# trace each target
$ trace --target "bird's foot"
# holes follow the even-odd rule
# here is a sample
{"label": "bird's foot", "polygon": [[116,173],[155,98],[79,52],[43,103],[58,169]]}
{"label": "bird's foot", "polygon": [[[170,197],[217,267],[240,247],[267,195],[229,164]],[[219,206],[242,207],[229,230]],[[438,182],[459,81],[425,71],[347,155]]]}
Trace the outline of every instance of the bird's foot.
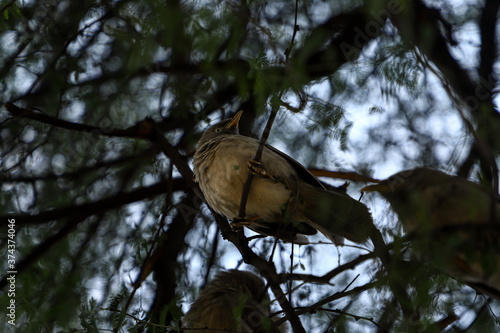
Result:
{"label": "bird's foot", "polygon": [[256,161],[252,159],[251,159],[246,162],[246,163],[249,170],[253,175],[258,174],[273,180],[275,181],[276,180],[274,177],[267,173],[267,172],[261,165],[261,163]]}
{"label": "bird's foot", "polygon": [[249,225],[250,223],[247,221],[236,221],[238,222],[233,221],[229,223],[232,229],[232,231],[241,231],[243,228],[244,227]]}
{"label": "bird's foot", "polygon": [[242,217],[234,217],[230,223],[231,228],[232,226],[233,231],[241,231],[243,227],[251,225],[252,223],[261,218],[258,216],[256,217],[252,217],[248,218]]}

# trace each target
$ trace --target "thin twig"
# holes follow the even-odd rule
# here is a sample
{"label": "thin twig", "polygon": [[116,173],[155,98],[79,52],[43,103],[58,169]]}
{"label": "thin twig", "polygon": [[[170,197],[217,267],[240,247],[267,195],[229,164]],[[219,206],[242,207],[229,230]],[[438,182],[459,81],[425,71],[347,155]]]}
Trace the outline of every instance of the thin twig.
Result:
{"label": "thin twig", "polygon": [[[265,128],[262,134],[259,144],[258,149],[253,159],[255,162],[260,162],[262,156],[263,150],[269,136],[271,128],[278,111],[276,107],[273,107],[272,109]],[[245,215],[246,205],[251,185],[254,177],[254,173],[248,173],[247,179],[243,187],[241,199],[239,208],[238,217],[244,219],[246,214]]]}
{"label": "thin twig", "polygon": [[383,332],[387,332],[389,331],[385,329],[372,318],[365,317],[353,314],[337,309],[329,309],[321,307],[316,310],[321,311],[335,313],[347,316],[354,318],[354,320],[358,321],[359,320],[364,320],[369,322],[373,324],[379,328]]}
{"label": "thin twig", "polygon": [[478,152],[491,167],[492,187],[495,194],[498,193],[499,187],[498,171],[499,169],[494,156],[488,144],[479,134],[471,120],[469,120],[462,109],[463,108],[469,111],[469,113],[473,113],[470,106],[466,102],[466,101],[453,91],[451,82],[434,66],[428,62],[428,59],[421,55],[415,47],[413,52],[417,60],[428,69],[440,80],[443,87],[446,91],[464,123],[471,134],[473,138]]}
{"label": "thin twig", "polygon": [[49,173],[44,175],[36,176],[20,176],[9,178],[11,176],[7,174],[5,175],[0,175],[0,182],[5,183],[22,183],[24,182],[29,183],[39,181],[45,181],[61,179],[77,179],[78,177],[82,177],[87,173],[95,172],[102,168],[110,168],[117,165],[139,160],[144,160],[152,157],[155,153],[151,146],[135,155],[130,155],[111,160],[103,161],[99,161],[94,164],[86,166],[76,170],[62,173],[62,174]]}
{"label": "thin twig", "polygon": [[211,253],[209,258],[207,262],[207,269],[204,278],[204,284],[202,285],[207,285],[210,274],[211,269],[214,264],[216,259],[219,241],[219,233],[220,231],[218,226],[217,229],[213,237],[213,239],[211,243],[212,245]]}
{"label": "thin twig", "polygon": [[[125,313],[125,316],[128,317],[137,322],[140,323],[150,326],[154,327],[165,328],[172,330],[174,330],[174,327],[170,326],[162,325],[149,322],[145,321],[127,313]],[[108,307],[109,308],[102,308],[98,311],[107,311],[114,312],[122,314],[122,311],[119,309],[112,308]]]}
{"label": "thin twig", "polygon": [[308,169],[314,176],[319,177],[326,177],[336,179],[345,179],[358,182],[367,182],[378,183],[381,181],[355,172],[347,172],[333,171],[322,169]]}
{"label": "thin twig", "polygon": [[294,280],[300,280],[308,282],[321,283],[329,284],[331,279],[345,271],[354,269],[358,265],[368,260],[376,257],[375,253],[372,252],[367,254],[362,255],[344,264],[339,266],[322,276],[318,276],[306,274],[293,274],[287,273],[279,275],[283,281]]}
{"label": "thin twig", "polygon": [[[133,289],[121,311],[122,314],[126,314],[135,295],[135,294],[140,287],[145,278],[148,276],[148,270],[149,259],[150,259],[156,244],[156,242],[164,225],[165,218],[168,212],[164,212],[158,228],[153,239],[153,241],[144,260],[140,273],[137,278],[133,285]],[[124,317],[120,317],[120,323],[116,327],[120,327],[123,321]],[[113,331],[118,333],[118,328]],[[146,216],[144,213],[143,220],[144,220]],[[168,205],[166,208],[169,209]],[[169,197],[169,194],[166,195]]]}
{"label": "thin twig", "polygon": [[[265,128],[262,134],[257,151],[255,155],[253,161],[260,162],[262,156],[263,150],[268,138],[274,121],[280,106],[280,103],[272,103],[272,108]],[[239,208],[238,217],[245,219],[245,213],[246,205],[251,185],[254,177],[254,173],[249,173],[246,181],[243,187],[241,199]],[[299,26],[297,25],[298,15],[298,0],[296,0],[295,10],[294,25],[293,35],[288,48],[285,51],[285,66],[288,61],[290,53],[294,43],[297,31],[299,30]],[[278,96],[278,100],[280,101],[283,94],[284,90],[281,90]]]}
{"label": "thin twig", "polygon": [[[56,127],[88,133],[114,137],[123,137],[140,138],[145,139],[146,137],[142,134],[140,125],[126,129],[122,129],[100,128],[95,126],[71,122],[55,117],[38,112],[35,112],[27,109],[21,108],[11,103],[7,103],[5,106],[8,112],[14,116],[17,117],[30,119]],[[140,122],[138,125],[142,124],[144,122]]]}
{"label": "thin twig", "polygon": [[[380,281],[375,281],[366,284],[362,286],[356,287],[348,291],[338,292],[330,296],[319,301],[318,302],[307,307],[303,307],[295,308],[295,314],[299,315],[307,313],[313,313],[317,311],[320,307],[335,300],[343,298],[354,294],[358,294],[362,292],[370,289],[379,285]],[[286,317],[276,320],[274,324],[278,326],[282,324],[286,321]]]}

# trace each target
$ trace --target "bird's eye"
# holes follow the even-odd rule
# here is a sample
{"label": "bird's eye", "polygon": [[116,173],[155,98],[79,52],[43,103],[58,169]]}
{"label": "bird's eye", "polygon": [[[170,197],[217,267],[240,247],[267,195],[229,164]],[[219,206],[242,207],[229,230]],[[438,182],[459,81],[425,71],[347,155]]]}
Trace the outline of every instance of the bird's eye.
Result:
{"label": "bird's eye", "polygon": [[220,133],[221,132],[221,128],[219,128],[215,129],[216,134],[217,133]]}

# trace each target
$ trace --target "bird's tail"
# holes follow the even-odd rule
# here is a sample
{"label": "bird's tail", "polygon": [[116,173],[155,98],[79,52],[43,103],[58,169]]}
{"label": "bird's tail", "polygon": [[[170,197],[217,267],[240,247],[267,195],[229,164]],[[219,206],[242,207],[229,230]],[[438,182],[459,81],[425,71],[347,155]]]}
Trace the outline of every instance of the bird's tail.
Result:
{"label": "bird's tail", "polygon": [[328,237],[331,238],[331,234],[344,237],[356,243],[362,244],[372,235],[374,227],[371,215],[364,204],[352,198],[346,194],[324,190],[312,186],[306,191],[313,196],[305,200],[306,208],[305,206],[306,217],[315,224],[314,226]]}

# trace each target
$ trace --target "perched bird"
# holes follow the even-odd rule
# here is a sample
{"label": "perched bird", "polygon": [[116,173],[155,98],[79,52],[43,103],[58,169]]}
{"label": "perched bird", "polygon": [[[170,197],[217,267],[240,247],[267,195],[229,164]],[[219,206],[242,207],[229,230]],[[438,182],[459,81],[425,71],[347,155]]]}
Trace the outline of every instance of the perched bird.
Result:
{"label": "perched bird", "polygon": [[381,194],[390,204],[399,217],[405,230],[410,236],[413,250],[418,257],[470,285],[479,291],[498,298],[500,294],[500,202],[497,194],[479,184],[429,168],[418,168],[400,172],[377,184],[368,186],[362,189],[363,192],[375,191]]}
{"label": "perched bird", "polygon": [[[229,330],[236,332],[272,332],[277,333],[282,332],[280,328],[270,327],[272,323],[269,319],[269,299],[264,281],[256,275],[247,271],[231,270],[221,272],[202,290],[198,298],[193,304],[183,320],[184,328],[194,328],[198,330],[186,330],[190,333],[198,332],[213,333]],[[208,330],[199,330],[204,328]]]}
{"label": "perched bird", "polygon": [[347,195],[344,190],[333,188],[329,190],[302,165],[289,156],[269,145],[265,146],[260,163],[252,161],[260,142],[250,137],[239,135],[238,126],[242,110],[232,118],[222,121],[207,129],[200,140],[194,156],[194,169],[195,179],[199,184],[208,204],[217,212],[231,219],[239,218],[238,213],[243,186],[250,171],[255,174],[250,190],[246,206],[245,226],[260,234],[275,236],[286,241],[300,241],[296,234],[312,235],[318,230],[337,244],[341,244],[344,237],[356,243],[362,243],[366,241],[373,227],[371,216],[366,206]]}

